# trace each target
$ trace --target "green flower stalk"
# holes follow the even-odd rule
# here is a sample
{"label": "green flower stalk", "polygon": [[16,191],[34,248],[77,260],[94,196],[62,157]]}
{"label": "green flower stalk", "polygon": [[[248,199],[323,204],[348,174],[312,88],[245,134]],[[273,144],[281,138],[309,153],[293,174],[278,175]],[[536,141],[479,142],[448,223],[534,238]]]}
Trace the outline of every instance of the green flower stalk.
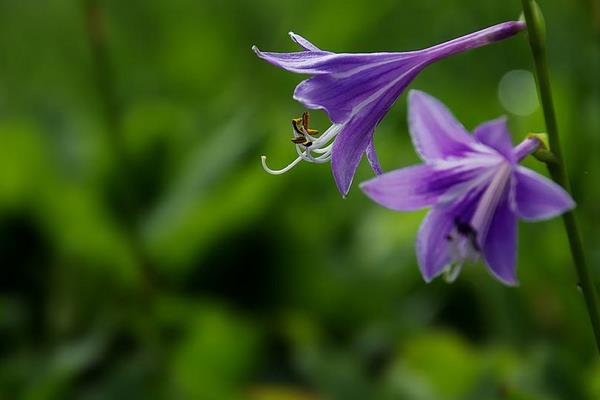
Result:
{"label": "green flower stalk", "polygon": [[[527,27],[530,45],[534,62],[537,81],[538,92],[542,107],[547,131],[549,147],[553,157],[551,162],[546,161],[546,165],[553,180],[571,193],[570,183],[567,174],[562,154],[551,90],[545,43],[546,32],[543,16],[539,7],[534,0],[522,0],[523,11]],[[574,212],[570,211],[564,214],[563,218],[573,260],[583,294],[598,349],[600,352],[600,316],[598,310],[597,296],[592,275],[586,263],[582,244]]]}

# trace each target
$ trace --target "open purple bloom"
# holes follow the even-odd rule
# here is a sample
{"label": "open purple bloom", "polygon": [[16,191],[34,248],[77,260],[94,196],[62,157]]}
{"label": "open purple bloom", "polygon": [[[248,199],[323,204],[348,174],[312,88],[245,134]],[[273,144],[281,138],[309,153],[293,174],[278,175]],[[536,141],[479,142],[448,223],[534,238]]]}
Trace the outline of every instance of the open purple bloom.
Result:
{"label": "open purple bloom", "polygon": [[464,262],[483,260],[493,275],[505,284],[512,285],[517,283],[515,267],[516,259],[517,218],[534,221],[552,218],[574,207],[574,202],[567,192],[555,183],[531,170],[518,165],[519,161],[540,147],[540,141],[532,136],[513,148],[505,117],[482,124],[470,135],[465,129],[440,102],[423,92],[412,91],[409,95],[409,127],[414,145],[424,163],[381,175],[361,184],[361,189],[374,201],[392,210],[407,211],[432,207],[419,229],[416,248],[418,261],[424,280],[429,281],[445,271],[449,280],[456,278]]}
{"label": "open purple bloom", "polygon": [[267,167],[263,156],[263,166],[267,172],[277,174],[286,172],[303,160],[314,163],[324,163],[331,160],[333,173],[339,191],[345,196],[348,192],[357,167],[364,152],[376,174],[381,172],[373,144],[373,131],[389,109],[414,77],[426,66],[445,57],[507,38],[524,29],[525,25],[521,22],[505,22],[424,50],[405,52],[366,53],[360,54],[334,53],[320,49],[299,35],[290,32],[291,39],[302,47],[303,51],[288,53],[263,52],[253,47],[257,55],[272,64],[292,72],[313,75],[296,86],[294,98],[310,109],[325,109],[333,125],[320,136],[316,136],[317,132],[294,123],[293,140],[299,156],[283,170],[273,170]]}

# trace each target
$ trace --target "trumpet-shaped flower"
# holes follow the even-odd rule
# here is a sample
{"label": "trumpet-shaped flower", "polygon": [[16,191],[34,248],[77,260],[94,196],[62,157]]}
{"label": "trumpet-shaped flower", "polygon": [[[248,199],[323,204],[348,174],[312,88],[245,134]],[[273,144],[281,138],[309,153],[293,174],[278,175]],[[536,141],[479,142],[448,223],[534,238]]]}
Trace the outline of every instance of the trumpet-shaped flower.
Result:
{"label": "trumpet-shaped flower", "polygon": [[574,207],[574,202],[567,192],[557,184],[527,168],[518,165],[519,161],[536,150],[542,144],[536,137],[529,137],[513,149],[505,117],[482,124],[470,135],[465,129],[440,102],[423,92],[413,91],[409,94],[409,128],[415,148],[425,163],[383,174],[361,184],[361,189],[373,200],[383,206],[398,211],[407,211],[432,207],[419,229],[416,248],[418,261],[424,280],[429,281],[445,271],[448,280],[455,279],[464,263],[482,259],[493,275],[503,283],[511,285],[517,284],[516,266],[517,218],[532,221],[549,219]]}
{"label": "trumpet-shaped flower", "polygon": [[295,88],[294,98],[310,109],[322,109],[326,111],[333,125],[321,135],[296,121],[293,125],[293,141],[299,156],[285,168],[275,171],[267,167],[264,155],[262,159],[265,171],[275,174],[284,173],[303,160],[314,163],[325,163],[331,160],[334,179],[340,192],[345,196],[348,192],[357,167],[364,153],[376,173],[381,173],[373,142],[374,130],[395,101],[415,76],[428,65],[445,57],[507,38],[521,31],[526,26],[521,22],[505,22],[424,50],[405,52],[365,53],[361,54],[337,53],[322,50],[299,35],[289,33],[292,38],[304,51],[288,53],[263,52],[253,47],[257,55],[274,65],[292,72],[313,75]]}

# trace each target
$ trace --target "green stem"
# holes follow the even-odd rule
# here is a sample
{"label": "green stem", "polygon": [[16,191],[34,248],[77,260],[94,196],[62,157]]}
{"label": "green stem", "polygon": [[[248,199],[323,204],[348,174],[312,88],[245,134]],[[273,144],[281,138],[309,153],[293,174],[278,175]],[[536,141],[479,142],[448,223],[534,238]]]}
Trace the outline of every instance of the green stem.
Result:
{"label": "green stem", "polygon": [[[553,180],[570,192],[571,188],[562,155],[552,96],[545,44],[545,28],[541,12],[534,0],[522,0],[524,15],[528,27],[529,41],[534,61],[539,95],[541,102],[551,151],[556,156],[556,162],[546,164]],[[581,239],[574,212],[570,211],[564,214],[563,218],[573,260],[584,297],[599,352],[600,350],[600,319],[598,308],[597,297],[591,273],[586,263]]]}

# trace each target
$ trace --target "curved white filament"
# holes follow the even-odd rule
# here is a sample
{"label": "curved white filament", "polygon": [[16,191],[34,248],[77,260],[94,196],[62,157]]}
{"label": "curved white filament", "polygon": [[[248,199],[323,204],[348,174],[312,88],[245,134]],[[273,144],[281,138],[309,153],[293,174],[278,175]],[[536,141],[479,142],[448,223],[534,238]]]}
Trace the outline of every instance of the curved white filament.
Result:
{"label": "curved white filament", "polygon": [[275,175],[279,175],[289,171],[290,170],[299,163],[303,159],[302,157],[298,157],[284,168],[278,170],[274,170],[270,168],[266,165],[266,156],[262,155],[264,156],[261,156],[261,161],[263,169],[270,174]]}

